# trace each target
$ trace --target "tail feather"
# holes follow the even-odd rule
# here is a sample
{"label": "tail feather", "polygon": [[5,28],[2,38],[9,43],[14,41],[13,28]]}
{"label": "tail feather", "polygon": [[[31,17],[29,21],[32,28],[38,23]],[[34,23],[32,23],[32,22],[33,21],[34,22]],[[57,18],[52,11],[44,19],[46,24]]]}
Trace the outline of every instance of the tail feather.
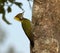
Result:
{"label": "tail feather", "polygon": [[32,41],[30,41],[31,46],[33,49],[34,45],[34,42]]}

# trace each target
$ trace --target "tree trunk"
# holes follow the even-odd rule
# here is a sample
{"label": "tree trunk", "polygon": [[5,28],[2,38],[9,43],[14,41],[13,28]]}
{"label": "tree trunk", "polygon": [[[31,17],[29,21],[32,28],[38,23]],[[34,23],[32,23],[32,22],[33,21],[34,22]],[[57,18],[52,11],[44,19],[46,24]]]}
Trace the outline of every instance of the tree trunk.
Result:
{"label": "tree trunk", "polygon": [[33,7],[32,18],[32,22],[34,27],[33,27],[34,41],[34,48],[31,49],[31,53],[59,53],[60,50],[59,47],[60,36],[59,38],[60,32],[60,0],[34,0]]}

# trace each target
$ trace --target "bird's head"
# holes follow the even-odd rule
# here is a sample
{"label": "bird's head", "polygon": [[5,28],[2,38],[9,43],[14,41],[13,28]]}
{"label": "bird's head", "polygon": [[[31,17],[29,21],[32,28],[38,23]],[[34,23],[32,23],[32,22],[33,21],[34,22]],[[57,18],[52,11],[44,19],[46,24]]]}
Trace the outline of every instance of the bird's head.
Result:
{"label": "bird's head", "polygon": [[22,21],[23,14],[21,13],[18,14],[13,18],[18,21]]}

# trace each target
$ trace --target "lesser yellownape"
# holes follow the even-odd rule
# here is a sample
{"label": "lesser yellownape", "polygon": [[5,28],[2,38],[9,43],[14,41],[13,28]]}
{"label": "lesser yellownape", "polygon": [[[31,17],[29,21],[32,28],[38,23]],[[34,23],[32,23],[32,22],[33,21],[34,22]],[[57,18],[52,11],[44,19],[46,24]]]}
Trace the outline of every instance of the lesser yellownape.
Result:
{"label": "lesser yellownape", "polygon": [[30,20],[28,20],[28,19],[23,17],[23,13],[20,13],[16,15],[14,19],[20,22],[21,22],[22,26],[23,29],[26,35],[30,41],[31,47],[34,47],[34,41],[32,40],[34,40],[32,32],[32,28]]}

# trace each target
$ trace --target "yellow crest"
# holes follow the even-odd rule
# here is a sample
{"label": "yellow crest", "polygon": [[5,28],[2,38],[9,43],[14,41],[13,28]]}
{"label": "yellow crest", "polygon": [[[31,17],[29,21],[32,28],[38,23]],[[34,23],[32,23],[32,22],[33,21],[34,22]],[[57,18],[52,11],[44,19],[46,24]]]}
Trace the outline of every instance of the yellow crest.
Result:
{"label": "yellow crest", "polygon": [[14,18],[15,20],[20,21],[22,20],[23,14],[24,13],[21,13],[17,14]]}

